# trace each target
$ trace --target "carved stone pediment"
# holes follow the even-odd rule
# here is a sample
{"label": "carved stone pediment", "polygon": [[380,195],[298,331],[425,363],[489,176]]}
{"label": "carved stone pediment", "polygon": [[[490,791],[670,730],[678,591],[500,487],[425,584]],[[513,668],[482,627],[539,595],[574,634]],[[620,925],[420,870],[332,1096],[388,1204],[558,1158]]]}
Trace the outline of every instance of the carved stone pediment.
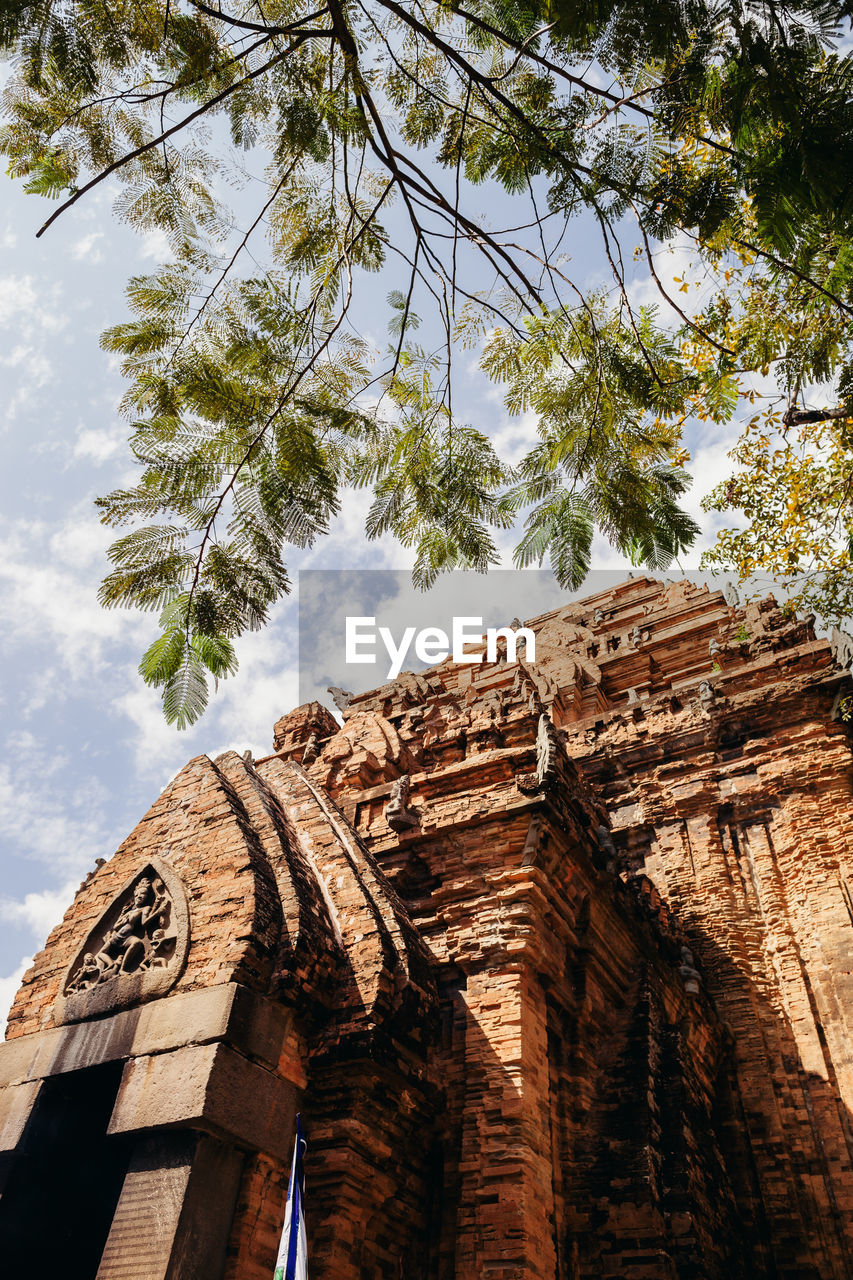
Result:
{"label": "carved stone pediment", "polygon": [[76,1022],[133,1005],[165,993],[174,985],[184,966],[189,942],[189,916],[186,894],[181,879],[170,865],[153,857],[121,889],[86,938],[63,977],[56,1008],[59,1023]]}

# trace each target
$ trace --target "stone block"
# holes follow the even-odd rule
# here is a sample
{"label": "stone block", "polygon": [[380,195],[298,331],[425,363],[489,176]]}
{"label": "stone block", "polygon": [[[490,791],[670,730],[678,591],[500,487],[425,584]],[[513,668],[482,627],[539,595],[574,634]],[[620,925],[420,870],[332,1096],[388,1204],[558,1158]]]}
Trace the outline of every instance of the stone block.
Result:
{"label": "stone block", "polygon": [[41,1086],[40,1079],[0,1090],[0,1152],[12,1152],[19,1142]]}
{"label": "stone block", "polygon": [[207,1136],[191,1133],[162,1133],[141,1140],[130,1164],[95,1280],[219,1280],[225,1266],[225,1250],[242,1168],[241,1153]]}
{"label": "stone block", "polygon": [[169,1053],[131,1059],[126,1065],[109,1126],[109,1133],[143,1132],[176,1127],[196,1128],[225,1136],[238,1145],[285,1160],[291,1148],[298,1096],[292,1085],[222,1044],[185,1047]]}

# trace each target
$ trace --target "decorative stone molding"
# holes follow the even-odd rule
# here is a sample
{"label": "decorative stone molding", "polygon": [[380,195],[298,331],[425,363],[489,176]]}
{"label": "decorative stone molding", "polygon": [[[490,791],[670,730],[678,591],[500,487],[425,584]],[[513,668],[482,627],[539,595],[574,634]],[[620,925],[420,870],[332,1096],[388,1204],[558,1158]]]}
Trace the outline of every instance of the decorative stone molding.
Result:
{"label": "decorative stone molding", "polygon": [[536,765],[535,772],[517,774],[515,780],[520,791],[525,794],[535,794],[546,789],[555,776],[559,741],[557,731],[549,714],[545,711],[541,711],[538,720],[536,742]]}
{"label": "decorative stone molding", "polygon": [[185,888],[175,869],[153,856],[122,888],[87,937],[63,976],[55,1013],[60,1024],[80,1021],[137,1004],[165,993],[174,985],[184,966],[189,943],[189,914]]}
{"label": "decorative stone molding", "polygon": [[339,712],[343,715],[348,709],[354,695],[351,691],[347,691],[338,686],[331,686],[326,690],[331,696]]}
{"label": "decorative stone molding", "polygon": [[405,774],[395,780],[392,786],[390,800],[385,809],[385,816],[389,826],[394,831],[400,833],[420,825],[418,816],[408,805],[411,784],[409,775]]}
{"label": "decorative stone molding", "polygon": [[549,714],[543,712],[539,717],[537,733],[536,750],[536,775],[540,785],[544,786],[552,777],[556,768],[557,748],[558,741],[556,729]]}

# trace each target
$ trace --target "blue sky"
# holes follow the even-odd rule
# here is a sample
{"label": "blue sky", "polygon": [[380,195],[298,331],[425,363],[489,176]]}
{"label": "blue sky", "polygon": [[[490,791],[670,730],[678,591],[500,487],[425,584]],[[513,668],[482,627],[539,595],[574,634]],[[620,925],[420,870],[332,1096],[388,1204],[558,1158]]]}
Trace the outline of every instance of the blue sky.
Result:
{"label": "blue sky", "polygon": [[[97,345],[100,332],[126,315],[123,294],[128,275],[152,269],[164,253],[157,236],[138,237],[111,216],[111,193],[103,188],[64,215],[40,241],[34,234],[51,207],[3,177],[0,210],[0,418],[3,464],[0,474],[0,646],[2,650],[0,792],[0,1022],[30,957],[62,913],[96,857],[108,857],[184,761],[197,753],[251,747],[257,756],[270,750],[272,722],[298,702],[295,602],[291,598],[276,610],[268,629],[241,642],[239,675],[223,684],[208,713],[194,730],[181,734],[163,724],[157,695],[142,685],[135,668],[153,634],[151,617],[102,610],[95,599],[110,535],[100,526],[91,500],[131,477],[125,443],[127,430],[117,411],[123,383],[115,362]],[[291,567],[407,568],[409,556],[388,540],[368,544],[362,532],[366,496],[350,494],[329,537],[308,554],[292,556]],[[509,421],[498,395],[472,368],[462,368],[456,394],[456,412],[495,434],[504,457],[517,457],[533,437],[532,420]],[[707,532],[691,561],[695,564],[711,529],[698,500],[727,470],[725,452],[736,433],[731,427],[694,448],[693,472],[702,478],[686,503]],[[382,335],[385,288],[373,288],[366,300],[363,323]],[[596,568],[628,567],[600,540],[593,559]],[[636,299],[651,300],[651,283],[639,276],[632,288]],[[570,248],[581,262],[587,251],[582,227]],[[680,275],[684,257],[675,251],[663,274]],[[508,565],[512,534],[502,539]]]}

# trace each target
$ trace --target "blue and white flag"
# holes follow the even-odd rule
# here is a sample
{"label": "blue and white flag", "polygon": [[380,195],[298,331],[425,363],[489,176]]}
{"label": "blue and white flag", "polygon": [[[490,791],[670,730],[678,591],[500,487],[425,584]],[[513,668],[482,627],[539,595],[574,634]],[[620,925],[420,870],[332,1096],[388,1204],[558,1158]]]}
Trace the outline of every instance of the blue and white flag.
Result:
{"label": "blue and white flag", "polygon": [[276,1265],[275,1280],[307,1280],[307,1245],[304,1212],[304,1181],[303,1158],[307,1145],[302,1129],[299,1115],[297,1115],[295,1144],[289,1184],[286,1213]]}

